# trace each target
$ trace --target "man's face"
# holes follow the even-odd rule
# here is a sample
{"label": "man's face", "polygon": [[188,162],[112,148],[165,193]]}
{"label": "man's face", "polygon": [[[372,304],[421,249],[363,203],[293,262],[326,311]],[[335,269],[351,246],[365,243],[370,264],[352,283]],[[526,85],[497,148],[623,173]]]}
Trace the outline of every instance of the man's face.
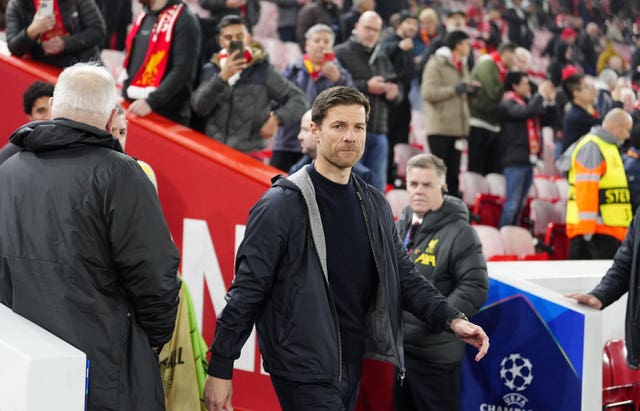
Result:
{"label": "man's face", "polygon": [[357,22],[354,30],[356,37],[360,43],[366,47],[373,48],[377,43],[381,34],[382,24],[382,20],[377,15],[371,14],[363,14],[358,22]]}
{"label": "man's face", "polygon": [[625,121],[620,122],[616,127],[616,131],[612,133],[618,142],[621,143],[628,139],[630,135],[631,130],[633,126],[633,121],[629,118],[625,118]]}
{"label": "man's face", "polygon": [[31,113],[27,115],[29,121],[44,120],[50,120],[50,108],[49,104],[50,96],[42,96],[37,98],[31,108]]}
{"label": "man's face", "polygon": [[432,18],[426,18],[421,21],[421,24],[424,29],[428,35],[433,37],[436,33],[437,31],[438,21]]}
{"label": "man's face", "polygon": [[111,133],[120,143],[124,151],[126,145],[127,133],[127,121],[124,114],[114,116],[111,126]]}
{"label": "man's face", "polygon": [[311,112],[307,111],[303,116],[301,120],[300,127],[300,131],[297,138],[300,143],[303,154],[307,155],[312,158],[316,158],[317,147],[317,143],[312,133],[310,128],[311,118]]}
{"label": "man's face", "polygon": [[413,18],[406,18],[398,27],[398,31],[402,38],[413,38],[416,34],[418,30],[418,20]]}
{"label": "man's face", "polygon": [[467,58],[471,50],[469,39],[465,39],[456,45],[455,51],[459,54],[459,55]]}
{"label": "man's face", "polygon": [[329,108],[324,119],[320,125],[311,122],[310,128],[317,143],[317,159],[322,160],[337,169],[344,169],[353,167],[360,159],[364,152],[366,137],[366,112],[363,106],[356,104],[352,105],[340,105]]}
{"label": "man's face", "polygon": [[325,53],[331,53],[333,44],[331,34],[325,31],[321,31],[316,33],[306,40],[305,47],[305,51],[309,56],[310,60],[315,64],[321,64],[324,60]]}
{"label": "man's face", "polygon": [[466,26],[466,18],[460,14],[455,14],[447,18],[445,26],[446,26],[448,32],[454,31],[457,30],[463,30]]}
{"label": "man's face", "polygon": [[523,76],[518,84],[515,84],[513,87],[515,93],[522,98],[529,99],[531,96],[531,89],[529,81],[527,77]]}
{"label": "man's face", "polygon": [[245,26],[241,24],[235,24],[237,25],[232,25],[222,28],[219,35],[219,45],[223,48],[227,50],[231,41],[239,41],[243,42],[244,46],[247,47],[248,38],[248,34]]}
{"label": "man's face", "polygon": [[579,89],[575,90],[573,93],[575,101],[579,104],[584,106],[594,104],[596,100],[597,96],[597,89],[595,94],[590,86],[583,77],[580,81],[580,85]]}
{"label": "man's face", "polygon": [[510,51],[506,51],[501,54],[501,60],[504,65],[505,66],[510,69],[514,68],[516,64],[516,56],[514,52]]}
{"label": "man's face", "polygon": [[409,196],[410,206],[413,212],[420,217],[429,211],[436,210],[442,206],[444,199],[442,191],[444,184],[444,178],[438,176],[436,171],[430,168],[412,167],[408,169],[406,178],[407,190]]}

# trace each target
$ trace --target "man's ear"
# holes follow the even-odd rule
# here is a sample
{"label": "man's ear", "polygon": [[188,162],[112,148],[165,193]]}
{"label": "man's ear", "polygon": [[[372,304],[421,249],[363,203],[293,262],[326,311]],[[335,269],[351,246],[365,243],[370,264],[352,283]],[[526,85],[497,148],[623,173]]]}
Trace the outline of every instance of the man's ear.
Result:
{"label": "man's ear", "polygon": [[112,124],[117,114],[117,109],[114,108],[111,112],[111,113],[105,127],[105,130],[110,134],[111,134]]}
{"label": "man's ear", "polygon": [[315,122],[311,121],[310,124],[310,130],[315,141],[318,142],[319,142],[319,128],[316,124]]}
{"label": "man's ear", "polygon": [[49,119],[50,121],[53,117],[52,115],[53,105],[53,97],[50,97],[48,101],[49,111]]}

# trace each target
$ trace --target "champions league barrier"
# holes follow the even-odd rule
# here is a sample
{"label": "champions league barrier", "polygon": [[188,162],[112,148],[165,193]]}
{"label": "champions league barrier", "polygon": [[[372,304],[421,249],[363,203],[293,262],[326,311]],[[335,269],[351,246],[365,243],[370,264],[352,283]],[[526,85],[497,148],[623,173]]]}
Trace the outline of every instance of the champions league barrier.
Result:
{"label": "champions league barrier", "polygon": [[[490,352],[479,364],[472,360],[476,350],[469,348],[463,367],[463,411],[564,411],[601,409],[602,349],[605,339],[624,336],[624,300],[601,312],[580,306],[562,297],[564,293],[590,290],[609,267],[610,262],[505,262],[489,264],[490,284],[489,301],[472,320],[483,326],[491,338]],[[152,114],[145,118],[130,118],[127,152],[151,164],[158,178],[159,196],[171,231],[182,256],[181,271],[190,288],[201,329],[208,343],[213,339],[215,314],[225,308],[224,295],[233,278],[235,253],[243,236],[249,209],[270,185],[270,180],[278,171],[189,129]],[[0,44],[0,77],[3,83],[4,97],[0,103],[4,115],[0,127],[0,141],[5,141],[15,129],[26,121],[21,109],[22,92],[35,80],[56,81],[58,69],[4,55]],[[262,369],[255,331],[247,342],[234,372],[234,405],[246,411],[279,410],[269,377]],[[358,411],[391,411],[392,366],[374,361],[365,361]],[[0,399],[5,393],[5,387],[0,383]],[[33,388],[32,395],[39,395],[38,389]],[[0,411],[6,411],[0,401]]]}

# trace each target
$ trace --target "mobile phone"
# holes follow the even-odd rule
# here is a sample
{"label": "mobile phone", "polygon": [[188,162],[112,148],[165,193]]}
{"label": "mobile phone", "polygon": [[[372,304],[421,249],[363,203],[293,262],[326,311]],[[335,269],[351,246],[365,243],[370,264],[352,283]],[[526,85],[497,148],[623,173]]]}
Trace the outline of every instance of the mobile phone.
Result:
{"label": "mobile phone", "polygon": [[235,58],[236,59],[243,59],[244,57],[244,46],[242,41],[235,40],[231,40],[229,44],[229,48],[228,52],[230,57],[235,51],[239,51],[239,52]]}
{"label": "mobile phone", "polygon": [[37,13],[42,16],[50,16],[54,14],[54,1],[52,0],[40,0]]}

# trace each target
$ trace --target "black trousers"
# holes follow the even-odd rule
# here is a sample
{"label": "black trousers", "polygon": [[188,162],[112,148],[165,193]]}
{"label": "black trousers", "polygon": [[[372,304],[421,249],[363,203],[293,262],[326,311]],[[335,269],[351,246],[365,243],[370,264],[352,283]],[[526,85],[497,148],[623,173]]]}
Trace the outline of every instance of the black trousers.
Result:
{"label": "black trousers", "polygon": [[352,411],[355,407],[359,392],[362,369],[362,362],[348,364],[343,364],[342,380],[337,383],[300,383],[273,376],[271,376],[272,383],[283,411]]}
{"label": "black trousers", "polygon": [[429,135],[428,138],[430,152],[443,160],[447,168],[446,182],[449,194],[460,197],[459,192],[459,187],[458,183],[460,164],[461,152],[455,148],[456,136]]}
{"label": "black trousers", "polygon": [[460,387],[461,375],[460,370],[461,362],[441,364],[431,363],[413,358],[405,353],[406,377],[401,387],[397,377],[395,378],[393,391],[394,407],[396,411],[460,411]]}
{"label": "black trousers", "polygon": [[568,259],[573,260],[587,260],[608,259],[612,259],[622,243],[614,237],[600,234],[594,234],[591,241],[587,241],[581,236],[573,237],[570,241],[568,253]]}
{"label": "black trousers", "polygon": [[484,175],[491,173],[497,173],[501,171],[500,160],[499,134],[479,127],[471,127],[468,139],[468,171],[475,172]]}
{"label": "black trousers", "polygon": [[387,183],[393,183],[397,175],[396,169],[397,165],[394,162],[394,145],[401,143],[408,143],[411,119],[411,106],[408,97],[404,97],[406,98],[398,105],[389,104],[388,130],[387,135],[389,144],[387,168]]}

